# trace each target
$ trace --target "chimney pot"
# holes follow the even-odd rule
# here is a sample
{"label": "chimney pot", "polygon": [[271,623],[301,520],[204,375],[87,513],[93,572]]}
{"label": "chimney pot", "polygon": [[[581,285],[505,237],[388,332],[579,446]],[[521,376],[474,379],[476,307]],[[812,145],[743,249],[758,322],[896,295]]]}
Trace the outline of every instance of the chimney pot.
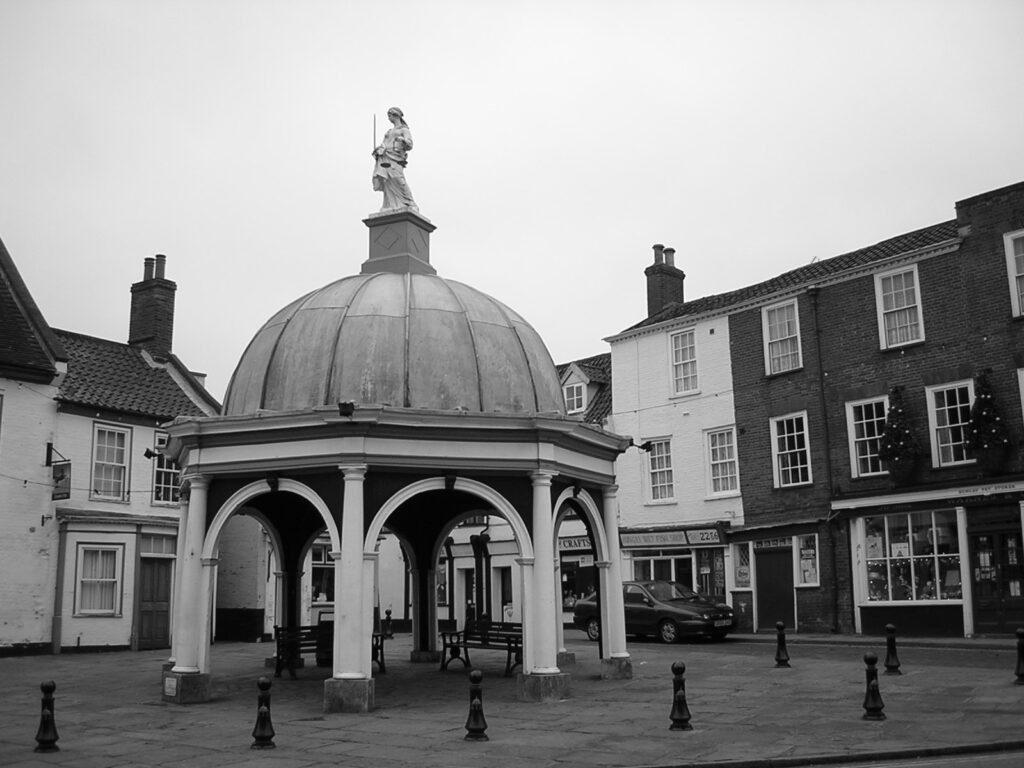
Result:
{"label": "chimney pot", "polygon": [[144,275],[143,280],[146,281],[153,279],[154,269],[154,259],[150,257],[144,258]]}
{"label": "chimney pot", "polygon": [[665,263],[670,266],[674,266],[674,259],[675,249],[667,246],[664,250],[664,255]]}
{"label": "chimney pot", "polygon": [[155,277],[159,279],[164,279],[165,273],[165,268],[166,256],[162,254],[157,254],[155,257]]}
{"label": "chimney pot", "polygon": [[657,264],[663,263],[663,254],[664,246],[661,244],[653,244],[654,256],[654,263]]}

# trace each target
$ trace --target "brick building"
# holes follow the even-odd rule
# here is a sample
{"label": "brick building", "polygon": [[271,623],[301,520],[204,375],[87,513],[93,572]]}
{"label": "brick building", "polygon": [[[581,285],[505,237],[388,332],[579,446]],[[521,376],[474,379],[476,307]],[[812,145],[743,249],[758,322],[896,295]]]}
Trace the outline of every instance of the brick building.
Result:
{"label": "brick building", "polygon": [[[649,285],[668,276],[664,257],[647,270],[650,304],[647,319],[611,338],[615,403],[610,428],[633,437],[647,452],[630,451],[620,459],[623,552],[634,534],[642,531],[657,548],[651,563],[694,552],[688,535],[699,521],[725,540],[723,579],[742,629],[771,630],[778,620],[800,631],[881,632],[890,621],[907,633],[958,635],[1009,631],[1024,621],[1024,467],[1020,447],[1024,429],[1024,191],[1024,182],[957,202],[955,218],[796,269],[756,285],[692,301],[682,301],[680,271],[676,291]],[[691,579],[685,561],[674,562],[657,577]],[[715,498],[719,480],[734,477],[736,498]],[[986,449],[981,434],[999,438]]]}

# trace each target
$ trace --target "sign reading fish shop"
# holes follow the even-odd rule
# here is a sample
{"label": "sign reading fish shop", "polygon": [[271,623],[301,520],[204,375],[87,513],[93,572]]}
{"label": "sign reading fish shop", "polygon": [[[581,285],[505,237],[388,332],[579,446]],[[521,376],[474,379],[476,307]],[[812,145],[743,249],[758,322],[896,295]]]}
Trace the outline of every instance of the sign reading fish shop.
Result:
{"label": "sign reading fish shop", "polygon": [[685,546],[713,545],[722,543],[720,532],[717,528],[703,528],[697,529],[667,531],[624,533],[620,534],[622,548],[661,548]]}

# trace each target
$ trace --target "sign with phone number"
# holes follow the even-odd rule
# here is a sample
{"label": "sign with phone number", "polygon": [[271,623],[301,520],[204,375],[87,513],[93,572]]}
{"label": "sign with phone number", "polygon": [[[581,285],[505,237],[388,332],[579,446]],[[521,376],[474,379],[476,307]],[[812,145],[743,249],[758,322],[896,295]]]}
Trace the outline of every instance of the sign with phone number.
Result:
{"label": "sign with phone number", "polygon": [[719,530],[715,528],[699,529],[659,532],[621,533],[621,542],[623,547],[659,547],[689,545],[708,545],[721,543],[721,538]]}

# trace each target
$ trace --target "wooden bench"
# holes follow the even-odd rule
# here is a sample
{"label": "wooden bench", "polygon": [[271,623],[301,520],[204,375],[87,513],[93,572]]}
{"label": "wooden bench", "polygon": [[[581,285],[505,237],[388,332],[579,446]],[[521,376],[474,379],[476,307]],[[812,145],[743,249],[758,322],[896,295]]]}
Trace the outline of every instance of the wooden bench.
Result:
{"label": "wooden bench", "polygon": [[[333,659],[333,621],[322,621],[316,625],[307,625],[292,627],[274,627],[274,637],[276,646],[275,661],[275,677],[281,677],[282,669],[287,668],[292,678],[296,678],[295,670],[304,654],[314,654],[316,665],[322,667],[331,666]],[[380,674],[387,673],[384,655],[384,645],[385,635],[381,633],[373,633],[371,646],[372,650],[372,662],[377,662]]]}
{"label": "wooden bench", "polygon": [[505,676],[510,676],[514,668],[522,665],[522,648],[523,640],[521,623],[493,622],[485,617],[475,621],[467,621],[462,631],[441,632],[442,650],[441,671],[445,671],[452,661],[458,659],[467,667],[471,664],[469,649],[488,650],[502,650],[506,652],[506,661]]}

